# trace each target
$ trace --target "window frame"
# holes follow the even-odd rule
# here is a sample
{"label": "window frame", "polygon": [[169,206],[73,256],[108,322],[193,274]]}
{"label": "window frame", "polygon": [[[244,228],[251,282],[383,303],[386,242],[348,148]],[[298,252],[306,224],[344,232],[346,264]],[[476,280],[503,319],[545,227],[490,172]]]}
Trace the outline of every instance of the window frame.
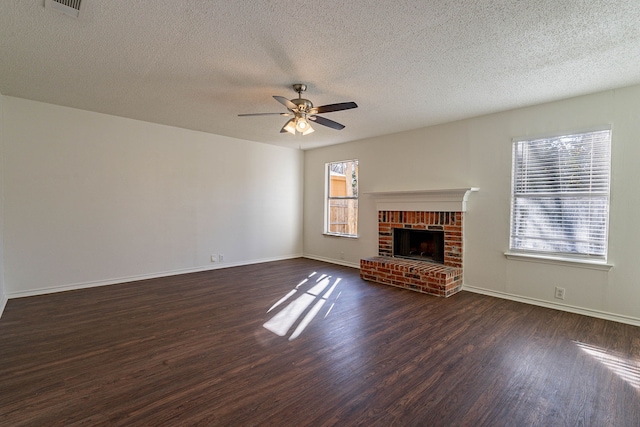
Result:
{"label": "window frame", "polygon": [[[359,236],[358,230],[359,214],[359,160],[354,158],[350,159],[337,161],[333,161],[325,163],[325,186],[323,219],[323,234],[328,236],[352,238],[358,238]],[[349,162],[354,162],[357,168],[356,177],[356,196],[330,196],[331,186],[331,164],[347,163]],[[330,218],[331,212],[331,200],[356,200],[355,228],[356,230],[355,234],[330,231],[331,222]]]}
{"label": "window frame", "polygon": [[[512,155],[510,201],[509,252],[505,253],[508,259],[529,258],[537,262],[568,263],[578,263],[611,267],[607,262],[608,254],[609,222],[609,215],[611,199],[611,173],[613,132],[611,124],[572,132],[564,132],[541,136],[514,138],[512,142]],[[540,198],[549,197],[553,194],[553,198],[565,202],[574,197],[590,204],[600,198],[605,198],[604,208],[598,219],[603,221],[602,230],[604,236],[600,239],[588,239],[589,244],[596,242],[604,246],[602,253],[582,253],[571,251],[532,249],[519,247],[514,243],[515,239],[526,239],[526,236],[517,236],[514,230],[517,221],[516,202],[517,198],[536,198],[536,192],[517,192],[516,188],[517,172],[517,150],[518,144],[557,140],[595,133],[604,131],[608,133],[608,140],[604,149],[604,155],[600,156],[606,164],[605,169],[591,161],[589,168],[590,187],[588,191],[574,192],[539,192]],[[602,171],[606,172],[606,191],[593,191],[593,177],[602,178]],[[565,177],[561,176],[562,184],[555,181],[549,185],[549,189],[558,190],[566,184]],[[558,239],[545,238],[542,231],[538,235],[529,239],[551,242]],[[590,211],[587,215],[581,214],[578,218],[591,224],[593,218]],[[580,239],[569,240],[571,245],[579,245]],[[561,175],[567,171],[558,169]],[[597,150],[601,150],[603,146],[598,146]],[[542,224],[543,229],[548,224]],[[563,225],[562,230],[568,229]]]}

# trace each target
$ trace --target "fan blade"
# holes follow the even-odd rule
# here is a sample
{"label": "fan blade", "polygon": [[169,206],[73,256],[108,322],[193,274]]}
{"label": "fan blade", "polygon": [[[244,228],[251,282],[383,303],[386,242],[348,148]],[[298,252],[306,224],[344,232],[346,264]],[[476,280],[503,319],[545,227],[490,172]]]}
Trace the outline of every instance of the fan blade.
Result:
{"label": "fan blade", "polygon": [[282,96],[274,96],[272,97],[285,106],[290,110],[295,110],[297,109],[297,105],[293,103],[289,100],[286,98]]}
{"label": "fan blade", "polygon": [[354,102],[347,102],[343,103],[339,103],[326,105],[312,108],[311,111],[312,114],[318,114],[331,112],[344,110],[356,108],[359,106]]}
{"label": "fan blade", "polygon": [[248,113],[246,114],[238,114],[238,116],[253,116],[272,115],[289,116],[293,115],[290,113]]}
{"label": "fan blade", "polygon": [[308,119],[313,121],[324,126],[325,126],[329,127],[333,129],[340,130],[344,128],[345,126],[332,120],[319,116],[308,116]]}

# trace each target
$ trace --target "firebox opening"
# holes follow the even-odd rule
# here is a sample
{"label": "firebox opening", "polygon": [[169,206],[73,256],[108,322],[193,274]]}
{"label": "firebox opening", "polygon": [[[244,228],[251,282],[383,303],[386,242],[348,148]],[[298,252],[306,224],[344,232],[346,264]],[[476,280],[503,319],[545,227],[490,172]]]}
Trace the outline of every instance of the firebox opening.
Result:
{"label": "firebox opening", "polygon": [[444,262],[444,232],[440,230],[423,230],[395,228],[393,231],[393,256],[396,257],[415,259],[443,264]]}

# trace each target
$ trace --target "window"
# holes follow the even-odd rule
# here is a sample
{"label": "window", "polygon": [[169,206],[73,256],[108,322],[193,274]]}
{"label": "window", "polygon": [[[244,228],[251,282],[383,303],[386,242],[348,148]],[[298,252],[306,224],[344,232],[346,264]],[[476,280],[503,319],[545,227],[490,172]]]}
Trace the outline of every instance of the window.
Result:
{"label": "window", "polygon": [[326,189],[325,212],[325,233],[329,234],[354,237],[357,236],[358,206],[358,160],[348,160],[346,161],[334,162],[326,164]]}
{"label": "window", "polygon": [[513,145],[511,220],[510,250],[583,258],[606,261],[607,247],[609,200],[611,129],[590,132],[529,140],[514,140]]}

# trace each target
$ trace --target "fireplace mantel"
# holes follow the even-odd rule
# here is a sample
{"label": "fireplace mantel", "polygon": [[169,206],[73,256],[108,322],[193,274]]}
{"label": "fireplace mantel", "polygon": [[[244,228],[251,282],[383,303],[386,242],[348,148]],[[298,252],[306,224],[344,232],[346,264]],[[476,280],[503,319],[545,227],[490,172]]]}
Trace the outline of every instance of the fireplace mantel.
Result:
{"label": "fireplace mantel", "polygon": [[377,211],[431,211],[454,212],[466,212],[466,203],[470,194],[479,190],[479,188],[473,187],[466,188],[419,190],[367,192],[365,193],[376,200],[376,205]]}

